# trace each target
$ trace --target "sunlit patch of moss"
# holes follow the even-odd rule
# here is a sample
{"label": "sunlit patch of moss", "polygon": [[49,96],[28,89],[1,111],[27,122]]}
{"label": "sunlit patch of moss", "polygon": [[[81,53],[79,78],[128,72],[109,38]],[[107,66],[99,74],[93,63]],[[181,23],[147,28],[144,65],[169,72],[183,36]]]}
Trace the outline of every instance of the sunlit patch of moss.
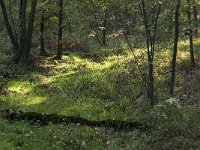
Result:
{"label": "sunlit patch of moss", "polygon": [[46,101],[48,97],[44,96],[37,95],[33,93],[22,94],[16,93],[10,93],[9,95],[5,96],[1,96],[1,100],[5,102],[8,106],[9,107],[19,107],[21,108],[32,105],[40,104]]}
{"label": "sunlit patch of moss", "polygon": [[71,70],[73,71],[69,71],[65,73],[59,74],[56,75],[48,78],[48,82],[45,82],[45,84],[49,84],[60,81],[60,82],[64,82],[68,80],[69,80],[69,76],[71,76],[77,73],[78,72]]}
{"label": "sunlit patch of moss", "polygon": [[20,93],[18,94],[23,94],[27,93],[31,91],[33,87],[32,83],[31,83],[28,81],[17,81],[13,80],[9,82],[8,83],[8,90],[12,91],[13,92]]}
{"label": "sunlit patch of moss", "polygon": [[28,105],[32,105],[39,104],[46,101],[47,99],[47,97],[41,96],[36,96],[38,95],[34,96],[28,97],[26,101],[20,103],[27,106]]}

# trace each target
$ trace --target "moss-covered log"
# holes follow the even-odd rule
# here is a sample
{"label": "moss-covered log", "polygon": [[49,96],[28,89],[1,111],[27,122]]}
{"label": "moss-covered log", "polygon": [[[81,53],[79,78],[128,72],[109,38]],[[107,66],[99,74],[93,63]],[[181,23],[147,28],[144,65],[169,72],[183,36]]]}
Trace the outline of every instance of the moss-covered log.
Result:
{"label": "moss-covered log", "polygon": [[141,129],[143,130],[148,128],[147,125],[139,123],[140,122],[132,122],[117,120],[110,120],[92,121],[81,117],[73,116],[66,116],[55,114],[43,114],[35,112],[25,112],[17,110],[7,109],[1,110],[1,111],[4,117],[8,119],[10,121],[18,121],[22,120],[27,121],[32,124],[39,125],[48,125],[49,123],[60,124],[69,124],[71,123],[83,125],[94,127],[106,127],[113,128],[116,130],[128,130]]}

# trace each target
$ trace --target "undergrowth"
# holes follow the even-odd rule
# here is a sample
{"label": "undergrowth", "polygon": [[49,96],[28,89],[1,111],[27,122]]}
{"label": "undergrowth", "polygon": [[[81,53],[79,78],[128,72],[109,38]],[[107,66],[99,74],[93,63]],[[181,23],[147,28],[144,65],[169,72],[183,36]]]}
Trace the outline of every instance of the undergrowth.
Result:
{"label": "undergrowth", "polygon": [[129,121],[138,121],[149,125],[150,129],[146,131],[136,129],[132,131],[115,131],[111,128],[99,127],[94,128],[77,124],[63,125],[58,125],[50,124],[46,126],[33,126],[24,121],[12,122],[1,117],[0,128],[0,149],[58,149],[139,149],[143,150],[156,149],[196,149],[200,148],[200,131],[199,104],[198,100],[199,94],[199,67],[193,70],[190,69],[189,58],[189,53],[183,42],[180,42],[180,48],[178,56],[177,68],[177,77],[175,91],[177,99],[167,98],[169,75],[171,50],[167,45],[165,50],[156,51],[155,60],[155,89],[157,105],[152,109],[147,106],[145,84],[147,66],[145,49],[141,49],[135,48],[133,52],[129,52],[127,45],[123,45],[115,48],[93,50],[90,54],[70,53],[64,56],[62,61],[53,60],[52,58],[36,57],[37,63],[31,66],[15,65],[11,63],[11,57],[6,53],[2,51],[0,57],[0,73],[6,73],[8,76],[0,78],[1,84],[0,107],[2,109],[6,108],[15,109],[31,112],[38,112],[48,114],[57,114],[71,116],[78,116],[93,120],[102,120],[111,119]]}

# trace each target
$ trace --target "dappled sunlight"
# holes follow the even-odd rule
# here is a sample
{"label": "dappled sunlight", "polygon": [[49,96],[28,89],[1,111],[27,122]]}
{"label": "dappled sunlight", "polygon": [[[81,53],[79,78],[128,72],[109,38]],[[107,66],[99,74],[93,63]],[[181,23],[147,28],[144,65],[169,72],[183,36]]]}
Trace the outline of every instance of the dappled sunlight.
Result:
{"label": "dappled sunlight", "polygon": [[[9,98],[2,98],[13,105],[15,104],[22,108],[46,112],[57,112],[57,109],[63,109],[61,113],[66,114],[70,114],[70,112],[77,113],[85,112],[89,117],[92,112],[98,113],[100,118],[115,118],[115,114],[119,112],[118,118],[123,119],[125,113],[118,109],[105,110],[104,106],[94,104],[97,99],[103,99],[101,100],[109,99],[114,101],[120,98],[128,98],[132,99],[140,93],[140,89],[144,88],[140,86],[142,82],[135,73],[138,67],[147,67],[146,49],[135,49],[134,51],[130,51],[122,55],[113,54],[106,57],[102,63],[98,63],[90,61],[72,53],[67,56],[63,56],[63,60],[59,61],[51,61],[46,63],[46,65],[55,63],[52,69],[56,70],[56,72],[52,72],[52,76],[47,76],[33,73],[29,76],[27,76],[25,81],[16,80],[8,82],[8,90],[10,91]],[[155,74],[157,82],[166,81],[166,75],[162,75],[165,70],[170,67],[172,51],[169,49],[158,51],[155,52]],[[181,63],[189,59],[189,51],[180,50],[178,53],[178,63]],[[77,105],[69,99],[75,99],[81,95],[87,103],[83,102]],[[94,98],[89,104],[88,102],[88,96]],[[139,61],[138,65],[135,61]],[[65,105],[63,101],[67,102]],[[37,109],[33,108],[37,106]]]}
{"label": "dappled sunlight", "polygon": [[8,90],[12,92],[15,92],[21,94],[25,94],[29,92],[33,89],[33,86],[30,82],[26,81],[12,81],[8,82]]}
{"label": "dappled sunlight", "polygon": [[189,42],[188,38],[184,38],[186,39],[179,39],[179,40],[178,44],[182,47],[184,47],[188,46],[189,48]]}
{"label": "dappled sunlight", "polygon": [[34,95],[30,97],[26,97],[28,98],[24,101],[20,101],[19,103],[24,106],[28,106],[38,104],[40,104],[46,101],[47,101],[47,97],[43,96],[34,96]]}
{"label": "dappled sunlight", "polygon": [[190,54],[189,50],[187,51],[179,51],[178,54],[178,60],[176,61],[181,62],[183,60],[189,60],[190,58]]}
{"label": "dappled sunlight", "polygon": [[28,93],[26,94],[13,93],[9,94],[6,98],[5,96],[1,96],[2,102],[3,100],[6,104],[7,103],[8,106],[15,107],[20,107],[22,109],[25,107],[37,104],[40,104],[46,101],[47,99],[47,97],[45,96],[36,95],[33,93],[28,94]]}
{"label": "dappled sunlight", "polygon": [[145,150],[198,149],[200,145],[200,64],[200,31],[198,26],[200,5],[196,0],[186,1],[176,0],[176,2],[145,0],[136,1],[126,0],[88,0],[84,1],[48,0],[39,1],[35,0],[30,1],[24,0],[17,1],[11,0],[0,0],[0,150],[12,150],[16,149],[25,150],[63,150],[67,149],[78,150]]}
{"label": "dappled sunlight", "polygon": [[199,46],[200,46],[200,38],[195,38],[194,41],[195,44]]}

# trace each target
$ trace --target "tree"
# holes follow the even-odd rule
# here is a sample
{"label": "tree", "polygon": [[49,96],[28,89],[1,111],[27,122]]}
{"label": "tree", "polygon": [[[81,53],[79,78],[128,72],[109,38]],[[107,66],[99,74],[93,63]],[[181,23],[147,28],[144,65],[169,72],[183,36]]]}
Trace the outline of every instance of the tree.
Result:
{"label": "tree", "polygon": [[103,24],[102,31],[102,36],[103,34],[102,41],[102,45],[105,46],[107,45],[106,39],[107,27],[107,10],[104,10],[104,14],[103,12],[104,16],[103,14],[104,17],[103,22],[102,26]]}
{"label": "tree", "polygon": [[59,0],[59,15],[58,20],[59,18],[58,28],[59,32],[58,30],[58,46],[57,57],[56,55],[55,59],[61,59],[62,57],[62,53],[63,51],[62,46],[62,42],[63,28],[63,0]]}
{"label": "tree", "polygon": [[197,36],[198,34],[198,28],[199,24],[198,15],[198,7],[197,9],[198,5],[198,4],[196,0],[191,0],[193,1],[192,5],[193,3],[192,7],[193,5],[193,15],[195,26],[194,34]]}
{"label": "tree", "polygon": [[176,0],[175,18],[175,28],[174,41],[173,52],[172,65],[171,74],[170,89],[170,93],[169,93],[172,98],[174,94],[174,92],[175,79],[176,67],[177,51],[178,47],[179,31],[179,20],[180,8],[181,0]]}
{"label": "tree", "polygon": [[140,7],[141,15],[143,19],[143,23],[145,28],[146,36],[147,53],[148,59],[148,82],[147,84],[148,88],[147,94],[148,92],[148,99],[151,106],[153,106],[155,102],[154,101],[154,63],[154,59],[155,45],[157,33],[158,20],[160,13],[161,5],[159,2],[158,5],[154,5],[152,8],[152,11],[148,11],[148,12],[152,12],[152,14],[148,14],[147,12],[147,8],[146,4],[144,0],[141,0]]}
{"label": "tree", "polygon": [[188,12],[187,13],[189,25],[189,39],[190,47],[189,45],[190,49],[190,53],[191,61],[192,66],[195,66],[194,49],[193,51],[193,32],[192,25],[191,10],[191,0],[187,0],[188,10],[187,8]]}
{"label": "tree", "polygon": [[125,33],[125,34],[130,35],[129,26],[129,18],[128,5],[128,3],[129,5],[128,0],[125,0],[125,5],[124,3],[125,7],[124,9],[125,21],[124,25]]}
{"label": "tree", "polygon": [[1,13],[0,18],[0,31],[4,30],[3,29],[3,25],[4,27],[3,22],[3,16],[1,10],[0,11],[0,15]]}
{"label": "tree", "polygon": [[40,24],[40,55],[43,56],[47,55],[47,53],[45,49],[45,41],[44,37],[45,25],[45,19],[44,12],[42,9]]}
{"label": "tree", "polygon": [[27,23],[26,17],[27,9],[27,0],[20,0],[19,7],[19,21],[20,19],[19,28],[19,39],[18,36],[14,33],[15,31],[13,24],[12,26],[9,20],[8,13],[4,0],[1,0],[0,3],[5,23],[8,33],[9,36],[14,49],[14,62],[17,63],[21,62],[22,63],[27,63],[29,62],[30,52],[32,41],[33,28],[35,13],[37,4],[37,0],[32,0],[31,7],[29,15],[29,19]]}

